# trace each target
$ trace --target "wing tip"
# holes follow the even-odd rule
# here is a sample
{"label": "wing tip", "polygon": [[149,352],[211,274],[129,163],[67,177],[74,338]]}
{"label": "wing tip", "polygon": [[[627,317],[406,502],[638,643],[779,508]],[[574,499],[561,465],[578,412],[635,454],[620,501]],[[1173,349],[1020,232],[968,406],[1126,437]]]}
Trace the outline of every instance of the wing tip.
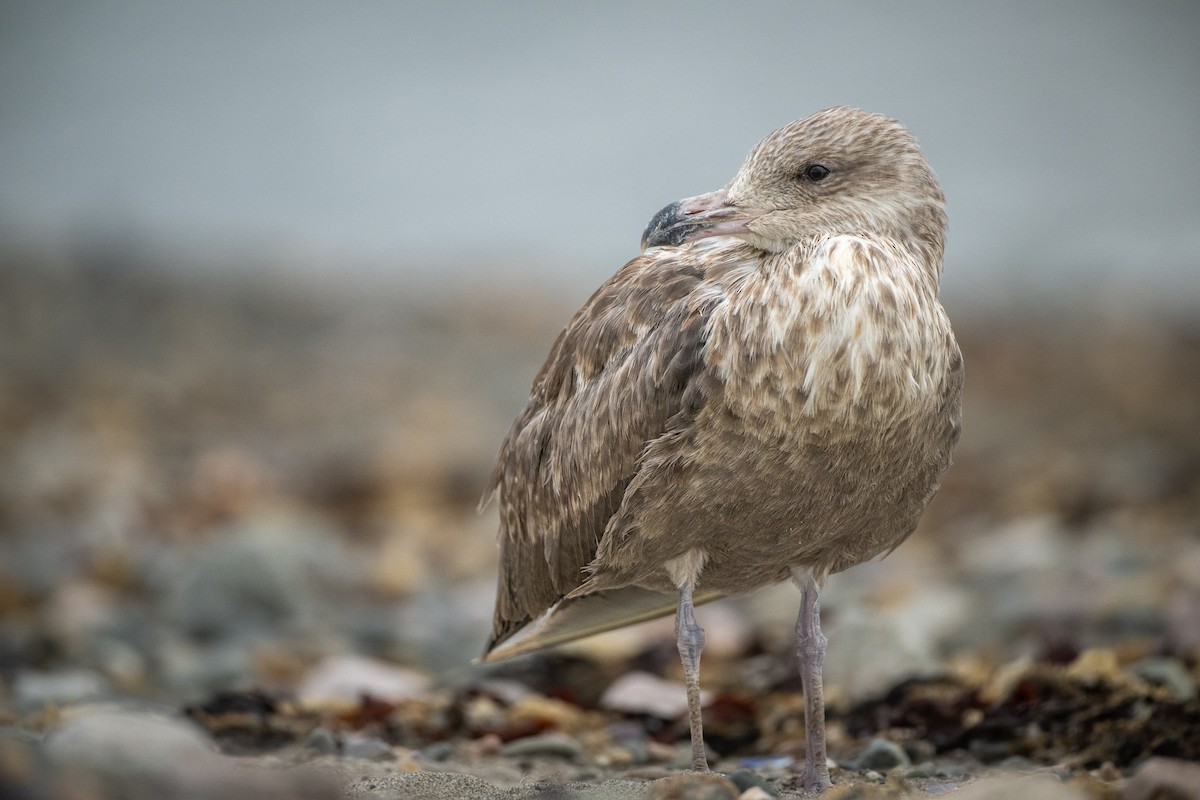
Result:
{"label": "wing tip", "polygon": [[[503,630],[493,636],[477,663],[488,664],[506,660],[594,635],[668,615],[677,608],[677,599],[675,595],[629,586],[561,600],[536,619],[529,620],[510,630]],[[695,597],[696,604],[711,602],[724,596],[716,592],[702,592]]]}

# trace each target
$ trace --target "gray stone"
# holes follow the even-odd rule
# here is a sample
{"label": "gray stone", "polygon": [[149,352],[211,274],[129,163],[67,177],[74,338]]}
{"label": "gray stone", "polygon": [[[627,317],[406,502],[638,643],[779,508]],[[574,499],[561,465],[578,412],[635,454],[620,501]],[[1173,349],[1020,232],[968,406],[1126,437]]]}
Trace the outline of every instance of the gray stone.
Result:
{"label": "gray stone", "polygon": [[337,752],[338,748],[337,742],[333,733],[328,729],[322,726],[319,726],[311,731],[305,741],[305,747],[327,754],[332,754]]}
{"label": "gray stone", "polygon": [[[667,720],[674,719],[688,712],[688,703],[684,684],[667,680],[646,672],[634,671],[622,675],[605,690],[600,700],[600,706],[609,710],[634,714],[644,714]],[[701,691],[701,704],[709,702],[709,693]]]}
{"label": "gray stone", "polygon": [[1018,778],[989,778],[970,783],[950,795],[957,800],[1012,800],[1016,798],[1023,800],[1086,800],[1085,794],[1074,788],[1066,785],[1053,776],[1030,776]]}
{"label": "gray stone", "polygon": [[167,640],[159,646],[159,659],[162,679],[172,692],[188,703],[201,700],[213,692],[250,683],[254,674],[254,665],[250,648],[232,641],[224,641],[208,647],[202,647],[190,642]]}
{"label": "gray stone", "polygon": [[65,723],[47,735],[44,750],[53,775],[87,786],[103,786],[103,793],[96,796],[137,800],[156,798],[185,798],[235,800],[333,800],[340,797],[344,779],[334,771],[303,767],[281,769],[276,759],[235,759],[218,754],[211,740],[198,727],[183,719],[156,712],[107,707],[76,711]]}
{"label": "gray stone", "polygon": [[1166,687],[1174,699],[1185,701],[1193,699],[1197,696],[1196,686],[1189,672],[1178,660],[1166,658],[1153,658],[1140,661],[1130,666],[1129,671],[1134,675],[1149,683]]}
{"label": "gray stone", "polygon": [[51,672],[24,671],[17,674],[12,687],[13,706],[20,714],[38,710],[50,703],[63,706],[94,698],[105,693],[109,688],[106,680],[100,675],[84,668]]}
{"label": "gray stone", "polygon": [[694,773],[690,772],[671,776],[654,781],[650,786],[649,797],[655,800],[735,800],[741,793],[737,785],[724,776],[712,773]]}
{"label": "gray stone", "polygon": [[42,736],[32,731],[18,727],[4,725],[0,727],[0,740],[7,742],[19,742],[31,747],[40,746],[43,740]]}
{"label": "gray stone", "polygon": [[285,631],[304,633],[321,628],[321,605],[314,600],[313,585],[352,585],[355,568],[336,534],[308,517],[262,516],[231,524],[203,549],[183,555],[170,573],[160,577],[170,594],[167,607],[176,623],[192,637],[223,637]]}
{"label": "gray stone", "polygon": [[1038,765],[1030,759],[1026,757],[1018,755],[1013,755],[1002,760],[997,766],[999,769],[1014,772],[1029,772],[1038,768]]}
{"label": "gray stone", "polygon": [[212,742],[202,730],[186,720],[153,713],[115,709],[83,710],[48,734],[45,743],[45,751],[52,761],[66,768],[81,769],[116,776],[138,775],[146,777],[164,777],[174,775],[182,764],[194,767],[213,763],[220,759]]}
{"label": "gray stone", "polygon": [[848,608],[829,623],[827,634],[829,642],[824,674],[836,677],[838,688],[849,697],[860,698],[883,692],[905,677],[936,675],[942,668],[930,631],[897,614],[869,613],[859,608]]}
{"label": "gray stone", "polygon": [[740,793],[744,793],[748,790],[756,787],[762,790],[772,797],[779,797],[778,792],[768,784],[769,783],[752,770],[743,768],[731,772],[727,776],[737,787]]}
{"label": "gray stone", "polygon": [[421,672],[358,655],[344,654],[328,657],[315,666],[297,690],[297,696],[302,702],[311,703],[333,700],[357,701],[361,696],[367,695],[378,699],[395,700],[415,697],[428,688],[431,682],[429,676]]}
{"label": "gray stone", "polygon": [[359,734],[349,734],[342,741],[342,756],[349,758],[359,758],[369,760],[382,760],[394,758],[394,750],[388,743],[376,737]]}
{"label": "gray stone", "polygon": [[870,741],[867,747],[853,764],[853,768],[860,771],[874,770],[882,772],[886,772],[897,767],[911,767],[911,761],[903,749],[896,744],[887,740],[877,738]]}
{"label": "gray stone", "polygon": [[443,762],[448,760],[454,755],[455,747],[453,743],[446,741],[440,741],[427,746],[420,751],[420,756],[422,760],[430,762]]}
{"label": "gray stone", "polygon": [[500,756],[513,758],[528,757],[556,757],[574,761],[582,758],[583,752],[580,743],[572,737],[558,733],[548,733],[517,739],[505,745],[500,752]]}
{"label": "gray stone", "polygon": [[1190,762],[1167,758],[1152,758],[1142,764],[1134,775],[1125,784],[1122,797],[1127,800],[1200,800],[1200,763]]}

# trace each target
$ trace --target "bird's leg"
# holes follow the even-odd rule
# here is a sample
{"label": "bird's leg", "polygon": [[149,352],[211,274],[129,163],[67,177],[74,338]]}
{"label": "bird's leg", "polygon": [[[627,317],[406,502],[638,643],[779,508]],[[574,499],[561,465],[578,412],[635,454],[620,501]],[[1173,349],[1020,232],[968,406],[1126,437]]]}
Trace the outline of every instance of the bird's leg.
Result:
{"label": "bird's leg", "polygon": [[692,767],[694,771],[705,772],[709,771],[703,738],[699,678],[699,665],[701,653],[706,640],[704,632],[695,619],[692,595],[692,583],[686,582],[679,587],[679,601],[676,622],[677,645],[683,667],[688,701],[692,755]]}
{"label": "bird's leg", "polygon": [[794,579],[801,591],[801,604],[796,626],[796,647],[805,701],[806,755],[802,784],[804,792],[819,792],[831,786],[827,764],[822,673],[827,641],[820,628],[820,613],[818,583],[811,572],[806,571],[796,575]]}

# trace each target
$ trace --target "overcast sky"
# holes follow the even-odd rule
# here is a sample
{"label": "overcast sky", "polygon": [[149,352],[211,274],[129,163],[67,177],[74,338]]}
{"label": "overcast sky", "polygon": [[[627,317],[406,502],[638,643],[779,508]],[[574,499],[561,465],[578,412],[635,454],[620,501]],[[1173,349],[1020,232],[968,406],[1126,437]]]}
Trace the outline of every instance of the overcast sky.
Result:
{"label": "overcast sky", "polygon": [[109,230],[176,251],[192,266],[262,255],[299,268],[422,273],[452,278],[455,270],[519,271],[585,285],[596,284],[636,252],[641,229],[659,206],[724,185],[755,141],[774,128],[825,106],[848,103],[898,116],[917,133],[951,201],[946,290],[965,296],[1017,290],[1061,293],[1078,284],[1200,298],[1200,2],[1042,2],[602,3],[198,2],[9,2],[0,6],[0,236],[22,244],[63,241]]}

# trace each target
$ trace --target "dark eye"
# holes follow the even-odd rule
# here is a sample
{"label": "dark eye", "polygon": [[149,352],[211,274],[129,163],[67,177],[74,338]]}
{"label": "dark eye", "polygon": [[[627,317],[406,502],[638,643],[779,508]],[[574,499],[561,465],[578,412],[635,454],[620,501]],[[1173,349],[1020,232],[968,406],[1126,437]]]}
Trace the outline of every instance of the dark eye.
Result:
{"label": "dark eye", "polygon": [[803,176],[814,182],[818,182],[823,180],[830,174],[830,170],[822,164],[813,164],[804,169]]}

